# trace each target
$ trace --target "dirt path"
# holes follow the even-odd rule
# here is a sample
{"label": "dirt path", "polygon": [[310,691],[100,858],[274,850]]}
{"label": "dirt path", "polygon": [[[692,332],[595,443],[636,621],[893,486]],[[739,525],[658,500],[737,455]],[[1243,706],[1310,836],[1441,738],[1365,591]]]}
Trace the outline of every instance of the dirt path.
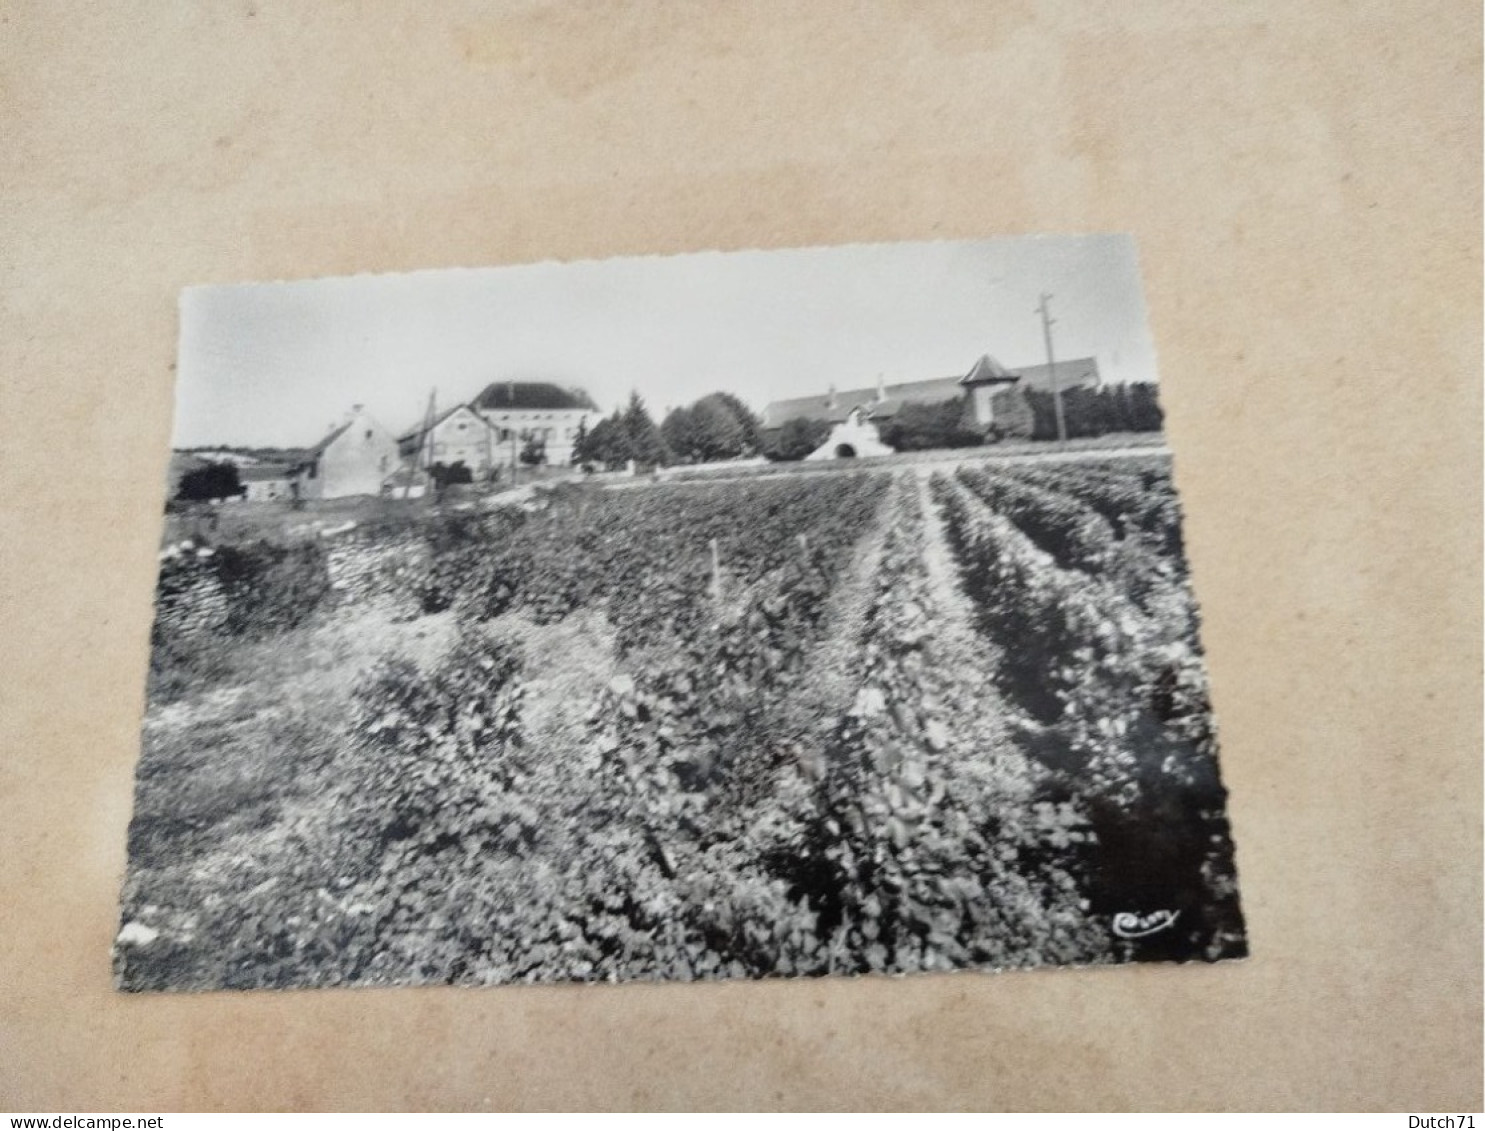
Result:
{"label": "dirt path", "polygon": [[935,612],[934,633],[927,647],[929,666],[946,707],[952,743],[960,754],[959,771],[995,782],[997,791],[1008,800],[1029,796],[1044,773],[1016,746],[1011,733],[1014,713],[993,685],[992,674],[1004,658],[1002,651],[977,629],[975,606],[960,585],[958,571],[939,508],[927,488],[932,467],[922,467],[913,479],[923,513],[922,555]]}
{"label": "dirt path", "polygon": [[959,584],[957,569],[938,506],[933,500],[928,489],[928,480],[933,468],[920,468],[914,478],[924,519],[923,557],[935,602],[943,618],[945,636],[961,643],[968,642],[966,634],[974,632],[974,606]]}
{"label": "dirt path", "polygon": [[885,494],[871,530],[857,543],[850,563],[843,569],[830,596],[823,620],[827,633],[813,645],[801,670],[796,692],[780,703],[776,733],[792,750],[791,768],[801,770],[807,779],[823,773],[822,751],[842,716],[850,706],[859,687],[860,643],[896,493],[912,489],[905,477],[899,477]]}

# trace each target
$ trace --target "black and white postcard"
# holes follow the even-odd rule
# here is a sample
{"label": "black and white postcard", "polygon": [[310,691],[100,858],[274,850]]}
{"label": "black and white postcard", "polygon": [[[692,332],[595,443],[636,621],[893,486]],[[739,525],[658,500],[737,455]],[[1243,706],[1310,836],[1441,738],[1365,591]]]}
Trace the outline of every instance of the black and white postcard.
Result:
{"label": "black and white postcard", "polygon": [[1199,625],[1133,241],[1119,235],[715,253],[193,288],[183,293],[176,401],[142,739],[114,968],[124,990],[702,979],[909,973],[1234,958],[1247,953]]}

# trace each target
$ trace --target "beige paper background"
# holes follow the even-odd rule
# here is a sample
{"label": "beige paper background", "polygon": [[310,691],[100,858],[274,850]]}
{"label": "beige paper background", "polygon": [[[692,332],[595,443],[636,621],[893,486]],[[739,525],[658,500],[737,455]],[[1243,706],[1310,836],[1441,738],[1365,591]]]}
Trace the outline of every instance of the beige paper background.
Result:
{"label": "beige paper background", "polygon": [[[549,3],[9,3],[0,15],[0,825],[0,1110],[702,1106],[1479,1110],[1481,1101],[1481,201],[1480,14],[1475,3],[1244,2]],[[688,250],[1019,233],[1129,230],[1138,238],[1216,692],[1254,958],[1236,965],[765,984],[123,996],[112,992],[108,958],[130,806],[171,406],[178,288],[196,283]]]}

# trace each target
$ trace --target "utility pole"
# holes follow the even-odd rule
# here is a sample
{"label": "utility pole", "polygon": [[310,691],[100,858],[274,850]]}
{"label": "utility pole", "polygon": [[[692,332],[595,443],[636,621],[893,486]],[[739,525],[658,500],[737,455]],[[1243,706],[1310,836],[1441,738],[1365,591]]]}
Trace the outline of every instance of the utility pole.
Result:
{"label": "utility pole", "polygon": [[1054,359],[1051,330],[1054,320],[1050,318],[1048,304],[1053,295],[1043,293],[1040,297],[1038,310],[1042,318],[1049,373],[1049,380],[1053,399],[1058,439],[1059,443],[1065,443],[1067,439],[1066,426],[1059,382]]}
{"label": "utility pole", "polygon": [[431,392],[426,412],[416,460],[417,470],[423,474],[424,482],[424,492],[427,505],[432,505],[437,493],[433,465],[435,461],[433,445],[433,432],[436,419],[436,386]]}

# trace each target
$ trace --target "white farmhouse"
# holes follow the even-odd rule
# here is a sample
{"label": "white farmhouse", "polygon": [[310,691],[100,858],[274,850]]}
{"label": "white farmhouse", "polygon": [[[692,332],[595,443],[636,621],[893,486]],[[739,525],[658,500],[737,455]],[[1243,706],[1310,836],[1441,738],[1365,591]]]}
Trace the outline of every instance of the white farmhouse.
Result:
{"label": "white farmhouse", "polygon": [[512,437],[520,444],[534,438],[545,442],[546,462],[553,465],[569,464],[580,427],[591,429],[600,417],[597,407],[585,391],[578,388],[566,388],[552,383],[507,381],[489,384],[472,403],[472,407],[496,428],[499,436],[509,445]]}
{"label": "white farmhouse", "polygon": [[555,465],[570,464],[574,445],[581,427],[591,428],[600,417],[597,407],[583,390],[544,382],[505,382],[490,384],[473,400],[445,411],[431,426],[422,425],[399,438],[403,456],[426,466],[438,463],[450,468],[462,463],[478,481],[493,469],[512,465],[530,440],[539,440],[544,446],[546,464]]}
{"label": "white farmhouse", "polygon": [[348,419],[310,449],[298,475],[301,495],[305,499],[334,498],[358,495],[380,495],[385,481],[399,467],[401,460],[396,437],[366,413],[362,405],[355,405]]}

